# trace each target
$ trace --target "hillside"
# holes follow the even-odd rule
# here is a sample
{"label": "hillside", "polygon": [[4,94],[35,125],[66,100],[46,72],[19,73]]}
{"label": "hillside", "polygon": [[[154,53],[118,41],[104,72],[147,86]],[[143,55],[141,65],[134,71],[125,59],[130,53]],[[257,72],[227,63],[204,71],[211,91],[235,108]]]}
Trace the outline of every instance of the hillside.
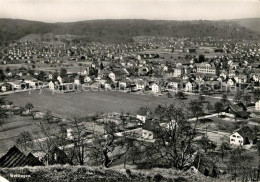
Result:
{"label": "hillside", "polygon": [[260,34],[260,18],[250,18],[246,19],[237,19],[232,21],[236,23],[238,24],[256,32],[259,32]]}
{"label": "hillside", "polygon": [[164,36],[187,37],[203,37],[208,36],[226,39],[226,38],[243,39],[259,39],[259,34],[235,22],[229,21],[176,21],[154,20],[93,20],[69,23],[47,23],[23,20],[5,19],[0,19],[0,41],[2,42],[16,40],[21,38],[29,34],[42,34],[51,33],[59,35],[65,34],[76,35],[80,35],[85,37],[85,40],[94,41],[123,43],[132,41],[132,37],[137,36]]}
{"label": "hillside", "polygon": [[98,167],[80,166],[50,166],[48,167],[32,167],[16,168],[8,169],[6,168],[0,169],[0,175],[12,182],[21,181],[21,178],[14,178],[10,177],[10,174],[14,175],[18,174],[25,175],[30,175],[30,177],[22,178],[22,182],[58,182],[62,181],[79,182],[89,182],[108,181],[106,182],[119,181],[123,182],[130,181],[134,181],[132,182],[141,181],[145,182],[152,181],[166,181],[187,182],[202,181],[206,182],[208,181],[212,181],[212,179],[204,176],[197,172],[187,171],[179,171],[172,169],[163,169],[157,168],[150,170],[126,170],[122,168],[120,169],[106,169]]}

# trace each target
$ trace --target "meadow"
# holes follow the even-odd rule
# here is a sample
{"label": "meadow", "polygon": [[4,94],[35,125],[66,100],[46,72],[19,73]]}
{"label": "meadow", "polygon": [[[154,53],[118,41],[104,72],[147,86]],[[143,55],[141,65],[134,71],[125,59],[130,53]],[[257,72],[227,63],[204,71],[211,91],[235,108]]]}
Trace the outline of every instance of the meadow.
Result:
{"label": "meadow", "polygon": [[[43,90],[40,94],[40,90],[36,90],[31,92],[32,93],[26,92],[12,94],[5,96],[7,100],[13,101],[15,105],[21,106],[25,106],[26,103],[31,103],[34,105],[34,109],[44,112],[48,110],[52,111],[52,113],[57,115],[63,117],[67,118],[73,115],[82,115],[80,116],[90,115],[98,113],[119,112],[128,112],[135,115],[140,106],[146,106],[152,109],[156,108],[159,104],[164,105],[177,104],[181,101],[178,101],[174,98],[169,98],[165,95],[159,96],[145,95],[133,94],[115,91],[96,91],[92,90],[88,91],[79,91],[67,93],[53,93],[49,90]],[[199,96],[191,95],[187,95],[185,100],[182,100],[182,102],[188,104],[191,99],[197,99]],[[212,98],[208,98],[213,102],[219,100]]]}

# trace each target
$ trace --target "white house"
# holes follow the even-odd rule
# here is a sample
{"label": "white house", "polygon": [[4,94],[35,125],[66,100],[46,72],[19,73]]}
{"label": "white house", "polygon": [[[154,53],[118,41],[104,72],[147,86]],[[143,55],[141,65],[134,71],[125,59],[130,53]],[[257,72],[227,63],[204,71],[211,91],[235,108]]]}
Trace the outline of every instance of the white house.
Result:
{"label": "white house", "polygon": [[63,83],[62,79],[59,75],[57,78],[57,80],[61,83]]}
{"label": "white house", "polygon": [[50,90],[55,90],[55,85],[51,80],[48,85]]}
{"label": "white house", "polygon": [[151,87],[152,88],[152,92],[157,93],[161,92],[160,91],[160,86],[158,85],[159,84],[153,83]]}
{"label": "white house", "polygon": [[76,76],[74,79],[74,84],[79,85],[80,85],[80,81],[79,76]]}
{"label": "white house", "polygon": [[255,104],[255,109],[256,111],[260,111],[260,100],[258,100]]}
{"label": "white house", "polygon": [[92,79],[88,76],[87,76],[84,78],[84,82],[87,83],[92,81]]}
{"label": "white house", "polygon": [[115,75],[112,71],[111,73],[108,74],[110,75],[108,75],[110,79],[114,82],[115,82]]}
{"label": "white house", "polygon": [[136,89],[139,90],[143,90],[145,88],[145,84],[143,80],[142,81],[141,79],[137,81],[136,84]]}
{"label": "white house", "polygon": [[138,111],[137,112],[137,119],[141,120],[142,123],[145,123],[148,117],[149,118],[151,115],[151,110],[149,108],[145,107],[140,107]]}
{"label": "white house", "polygon": [[185,91],[188,92],[192,92],[193,88],[193,86],[191,82],[187,82],[185,86]]}
{"label": "white house", "polygon": [[233,78],[229,78],[227,82],[227,86],[235,86],[236,82],[237,81]]}
{"label": "white house", "polygon": [[231,145],[240,146],[247,145],[251,145],[256,143],[257,138],[254,134],[254,133],[251,128],[247,127],[249,126],[245,126],[233,132],[230,136],[230,143]]}

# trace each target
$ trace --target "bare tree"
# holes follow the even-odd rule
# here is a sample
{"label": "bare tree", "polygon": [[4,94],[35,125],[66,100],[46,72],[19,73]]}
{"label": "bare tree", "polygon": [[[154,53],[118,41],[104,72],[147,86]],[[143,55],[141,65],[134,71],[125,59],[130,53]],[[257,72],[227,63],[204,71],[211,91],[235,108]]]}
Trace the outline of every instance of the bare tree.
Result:
{"label": "bare tree", "polygon": [[107,168],[111,166],[111,164],[119,159],[123,156],[125,155],[129,148],[129,147],[125,145],[125,137],[116,137],[115,134],[117,130],[117,127],[115,123],[111,122],[107,122],[104,127],[105,129],[105,135],[100,134],[96,134],[93,136],[93,140],[90,149],[90,158],[96,162],[94,163],[101,164]]}
{"label": "bare tree", "polygon": [[165,164],[181,169],[188,165],[192,162],[192,157],[195,152],[194,142],[195,138],[198,134],[196,132],[197,120],[190,120],[186,117],[189,115],[187,110],[183,107],[177,107],[176,105],[164,106],[164,116],[167,120],[167,127],[160,127],[156,134],[157,136],[155,142],[151,144],[147,150],[148,152],[147,156],[151,159],[156,162],[161,161]]}
{"label": "bare tree", "polygon": [[31,132],[25,131],[21,133],[20,134],[17,139],[16,142],[24,151],[28,151],[27,150],[32,148],[33,146],[32,139],[32,135],[29,133]]}
{"label": "bare tree", "polygon": [[87,150],[88,146],[88,144],[90,141],[87,137],[88,134],[90,130],[86,130],[88,129],[81,123],[85,120],[84,119],[78,116],[73,116],[71,120],[72,121],[71,135],[71,139],[74,145],[73,148],[73,154],[76,158],[78,163],[81,165],[83,165],[84,164],[86,159],[88,156]]}

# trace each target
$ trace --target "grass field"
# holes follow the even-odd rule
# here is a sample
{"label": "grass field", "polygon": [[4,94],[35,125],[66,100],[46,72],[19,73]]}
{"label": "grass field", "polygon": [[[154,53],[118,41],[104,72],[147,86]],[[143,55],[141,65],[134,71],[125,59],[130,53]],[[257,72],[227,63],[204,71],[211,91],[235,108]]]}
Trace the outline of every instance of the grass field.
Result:
{"label": "grass field", "polygon": [[[125,93],[121,92],[105,91],[81,91],[63,94],[59,93],[52,94],[52,92],[48,90],[43,90],[41,94],[39,94],[39,91],[34,91],[30,94],[27,92],[12,94],[6,96],[6,99],[14,102],[15,105],[24,106],[29,102],[33,104],[35,109],[44,112],[48,110],[52,111],[53,113],[63,117],[67,118],[74,114],[81,115],[86,115],[104,112],[128,112],[134,115],[141,106],[146,106],[153,109],[160,104],[178,104],[175,98],[168,98],[164,95],[160,96],[142,95]],[[187,95],[187,99],[182,101],[188,103],[192,99],[196,99],[198,96],[191,95]],[[208,98],[213,101],[218,99]]]}
{"label": "grass field", "polygon": [[32,119],[32,117],[27,117],[14,115],[9,119],[7,120],[5,124],[3,124],[0,128],[0,155],[5,152],[12,147],[15,143],[20,133],[25,131],[34,132],[39,131],[39,129],[37,125],[34,124],[38,121]]}

